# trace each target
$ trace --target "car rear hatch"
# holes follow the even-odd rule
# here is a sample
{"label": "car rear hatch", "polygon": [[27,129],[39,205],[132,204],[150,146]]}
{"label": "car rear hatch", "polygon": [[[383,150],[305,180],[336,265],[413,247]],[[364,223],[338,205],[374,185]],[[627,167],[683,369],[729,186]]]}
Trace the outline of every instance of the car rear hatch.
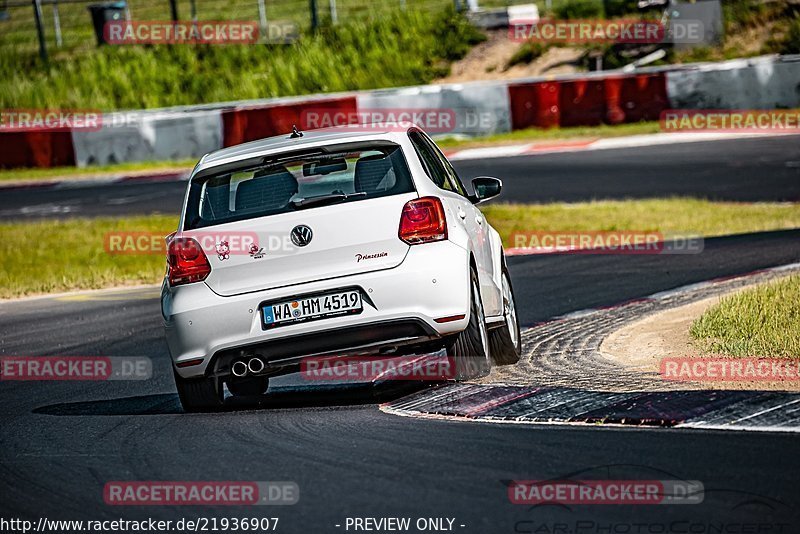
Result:
{"label": "car rear hatch", "polygon": [[335,146],[316,152],[278,156],[243,169],[228,169],[191,182],[182,235],[197,238],[206,254],[212,270],[204,282],[219,295],[229,296],[392,268],[402,264],[410,246],[398,238],[399,223],[405,202],[418,197],[400,146],[386,142],[372,142],[359,145]]}
{"label": "car rear hatch", "polygon": [[[222,296],[230,296],[267,289],[393,268],[401,264],[410,247],[397,237],[398,221],[405,203],[417,194],[406,194],[317,208],[228,224],[212,229],[219,239],[215,244],[228,241],[228,254],[219,254],[214,250],[207,254],[212,270],[205,282],[213,291]],[[303,225],[311,230],[310,241],[304,246],[299,246],[291,240],[292,229]],[[183,235],[203,237],[204,231],[192,231]]]}

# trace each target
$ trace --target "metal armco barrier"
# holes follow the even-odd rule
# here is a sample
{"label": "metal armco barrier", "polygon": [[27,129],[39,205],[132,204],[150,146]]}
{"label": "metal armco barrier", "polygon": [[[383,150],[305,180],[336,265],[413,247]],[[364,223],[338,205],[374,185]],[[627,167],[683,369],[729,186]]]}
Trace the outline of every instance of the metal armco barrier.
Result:
{"label": "metal armco barrier", "polygon": [[178,160],[199,157],[208,152],[221,148],[222,144],[221,112],[217,110],[181,112],[140,112],[103,114],[102,129],[96,131],[72,130],[72,143],[75,149],[74,163],[81,167],[89,165],[104,165],[123,162],[144,161]]}
{"label": "metal armco barrier", "polygon": [[466,84],[433,85],[400,88],[358,93],[358,107],[359,111],[379,114],[380,110],[395,111],[416,111],[421,113],[441,111],[441,115],[451,118],[449,124],[426,125],[424,122],[419,125],[433,134],[444,134],[484,135],[508,132],[512,129],[508,88],[505,82],[475,82]]}
{"label": "metal armco barrier", "polygon": [[300,127],[305,122],[303,114],[318,110],[327,112],[338,111],[345,113],[355,113],[357,108],[356,97],[351,97],[332,99],[316,99],[309,101],[276,105],[272,106],[268,105],[249,107],[242,107],[226,110],[222,113],[223,146],[227,147],[249,141],[291,132],[294,125]]}
{"label": "metal armco barrier", "polygon": [[358,113],[379,110],[417,109],[450,112],[456,121],[448,133],[474,135],[506,132],[530,127],[579,126],[657,120],[661,111],[668,109],[769,109],[800,107],[800,56],[765,56],[756,58],[701,64],[646,68],[631,74],[614,71],[551,78],[425,86],[186,107],[104,115],[101,131],[47,132],[22,132],[0,131],[0,167],[46,167],[194,158],[217,149],[264,137],[290,132],[293,125],[303,126],[305,112],[318,110]]}
{"label": "metal armco barrier", "polygon": [[782,58],[765,57],[742,60],[735,60],[714,64],[703,65],[696,69],[688,70],[678,70],[666,73],[668,94],[673,108],[680,109],[768,109],[800,107],[800,57],[794,56]]}

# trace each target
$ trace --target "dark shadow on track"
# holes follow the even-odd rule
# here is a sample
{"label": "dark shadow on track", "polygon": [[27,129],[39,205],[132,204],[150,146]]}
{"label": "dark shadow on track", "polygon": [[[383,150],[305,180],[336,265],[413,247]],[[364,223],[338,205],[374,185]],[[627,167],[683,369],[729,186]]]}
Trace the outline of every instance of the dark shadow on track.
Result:
{"label": "dark shadow on track", "polygon": [[[430,386],[426,383],[397,381],[374,384],[365,383],[361,384],[308,387],[284,387],[271,390],[265,396],[248,398],[230,397],[226,398],[224,411],[230,411],[246,409],[285,409],[319,407],[334,407],[368,405],[390,401]],[[128,397],[107,400],[65,403],[43,406],[33,410],[33,414],[60,416],[114,416],[167,415],[184,413],[177,394],[169,393]]]}

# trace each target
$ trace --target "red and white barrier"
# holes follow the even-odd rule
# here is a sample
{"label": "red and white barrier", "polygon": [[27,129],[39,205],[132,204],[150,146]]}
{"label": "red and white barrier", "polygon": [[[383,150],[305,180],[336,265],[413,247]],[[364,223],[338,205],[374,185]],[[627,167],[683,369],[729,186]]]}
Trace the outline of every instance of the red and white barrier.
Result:
{"label": "red and white barrier", "polygon": [[414,87],[207,105],[104,115],[100,131],[0,131],[0,167],[47,167],[195,158],[214,150],[252,140],[290,132],[293,125],[300,127],[309,123],[309,112],[341,113],[346,116],[372,115],[376,111],[416,110],[445,112],[454,119],[448,128],[434,133],[482,135],[535,127],[577,126],[658,120],[660,113],[667,109],[768,109],[800,107],[800,56],[767,56],[758,58],[714,63],[641,69],[635,73],[611,71],[557,77]]}

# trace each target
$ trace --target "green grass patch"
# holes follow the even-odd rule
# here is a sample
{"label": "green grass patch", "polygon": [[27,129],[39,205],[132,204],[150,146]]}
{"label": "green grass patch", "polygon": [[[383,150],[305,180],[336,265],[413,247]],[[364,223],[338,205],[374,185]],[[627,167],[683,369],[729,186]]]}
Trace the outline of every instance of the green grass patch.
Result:
{"label": "green grass patch", "polygon": [[31,180],[50,180],[58,178],[90,178],[100,176],[135,174],[146,172],[156,173],[160,172],[179,171],[191,169],[198,161],[193,159],[187,160],[164,162],[131,162],[99,166],[81,167],[28,168],[12,169],[0,169],[0,181]]}
{"label": "green grass patch", "polygon": [[471,46],[486,37],[451,7],[434,13],[412,9],[384,13],[377,19],[359,17],[335,26],[324,26],[316,33],[306,33],[293,45],[207,45],[109,46],[56,54],[45,67],[33,52],[14,52],[14,48],[3,48],[0,60],[0,108],[133,109],[195,104],[423,84],[449,72],[449,62],[463,57]]}
{"label": "green grass patch", "polygon": [[109,255],[105,249],[105,236],[110,232],[140,231],[145,232],[157,232],[165,236],[177,228],[178,219],[174,216],[154,216],[120,219],[69,220],[61,222],[44,222],[0,224],[0,299],[34,294],[159,282],[165,271],[165,258],[163,254],[143,255]]}
{"label": "green grass patch", "polygon": [[491,204],[481,209],[489,220],[502,236],[506,247],[513,246],[512,238],[513,234],[541,231],[629,231],[698,234],[706,237],[753,232],[796,228],[800,227],[800,204],[768,203],[756,203],[752,204],[717,202],[686,198],[673,198],[620,201],[601,201],[574,203],[557,203],[537,205],[511,204]]}
{"label": "green grass patch", "polygon": [[796,275],[762,285],[722,298],[720,303],[709,309],[691,325],[690,334],[705,352],[744,357],[785,357],[800,358],[800,276]]}
{"label": "green grass patch", "polygon": [[[0,298],[83,289],[91,289],[129,284],[158,283],[164,275],[165,261],[162,254],[142,255],[109,255],[104,248],[108,232],[155,232],[159,235],[167,235],[177,227],[177,216],[153,216],[117,219],[109,218],[0,224]],[[735,204],[676,198],[665,200],[644,200],[591,202],[571,204],[518,205],[500,204],[486,206],[483,210],[490,222],[500,232],[506,246],[511,246],[511,236],[518,232],[545,231],[599,231],[630,230],[695,233],[709,236],[800,227],[800,204]]]}
{"label": "green grass patch", "polygon": [[443,148],[462,148],[486,146],[494,144],[504,144],[554,140],[592,138],[603,138],[658,133],[663,132],[658,121],[625,124],[559,128],[532,128],[497,134],[466,139],[458,137],[445,137],[437,140],[437,144]]}

